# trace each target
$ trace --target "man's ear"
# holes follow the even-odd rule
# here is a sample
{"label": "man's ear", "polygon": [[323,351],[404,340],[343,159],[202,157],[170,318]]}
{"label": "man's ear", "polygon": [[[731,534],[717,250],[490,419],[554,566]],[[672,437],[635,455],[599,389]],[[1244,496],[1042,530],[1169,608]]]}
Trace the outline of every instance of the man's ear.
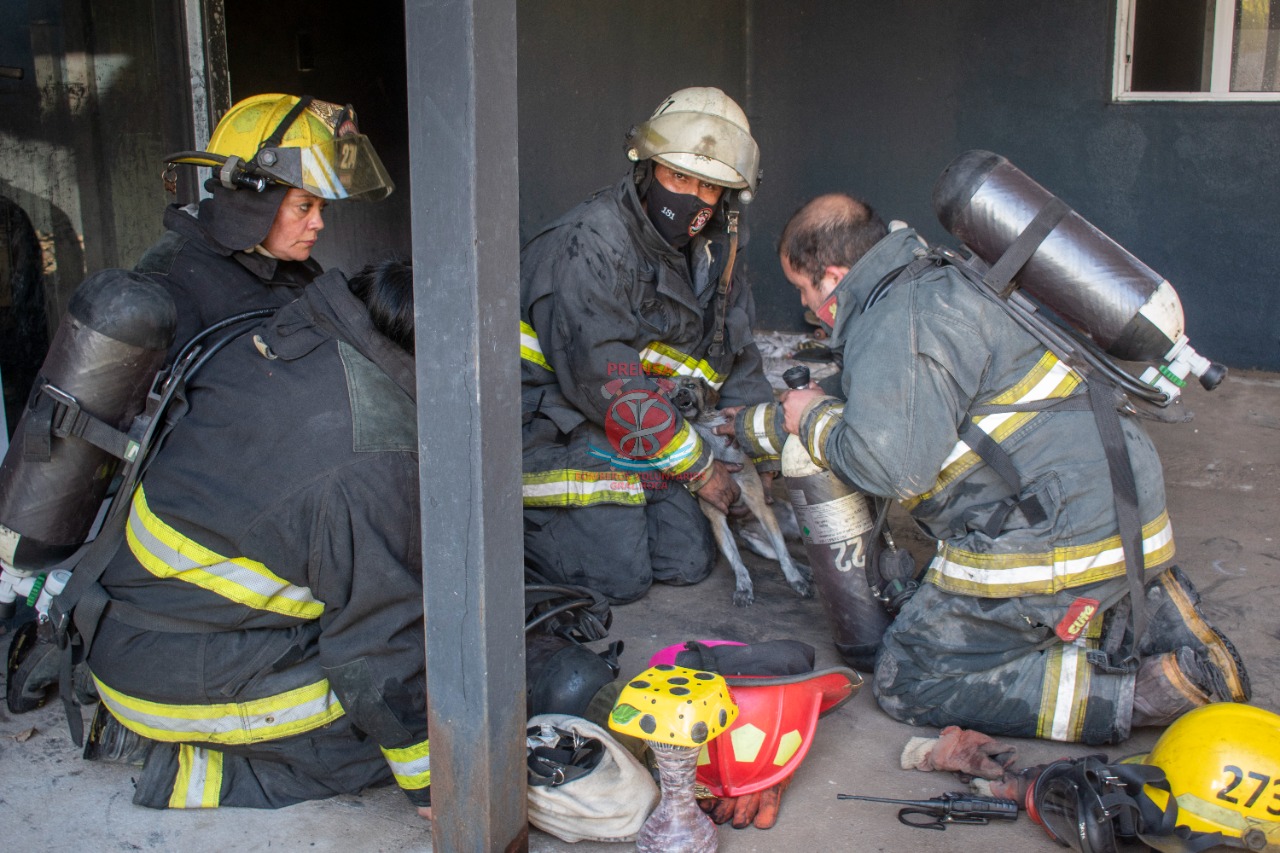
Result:
{"label": "man's ear", "polygon": [[824,268],[822,278],[819,283],[819,290],[823,297],[828,296],[844,278],[848,274],[850,267],[846,266],[828,265]]}

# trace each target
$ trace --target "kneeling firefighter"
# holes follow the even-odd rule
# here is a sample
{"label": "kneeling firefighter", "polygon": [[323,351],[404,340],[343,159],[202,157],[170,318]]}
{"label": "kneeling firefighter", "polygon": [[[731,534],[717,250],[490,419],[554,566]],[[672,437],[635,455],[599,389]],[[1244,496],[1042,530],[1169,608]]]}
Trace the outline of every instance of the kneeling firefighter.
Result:
{"label": "kneeling firefighter", "polygon": [[[171,413],[138,487],[126,489],[50,610],[68,651],[86,658],[101,703],[90,731],[85,756],[143,763],[133,801],[152,808],[275,807],[395,781],[423,815],[430,804],[430,764],[426,728],[412,334],[412,277],[406,266],[388,262],[348,280],[336,271],[321,276],[294,302],[261,323],[242,324],[210,344],[187,376],[180,406]],[[318,434],[308,426],[322,420],[331,426]]]}
{"label": "kneeling firefighter", "polygon": [[[804,205],[786,225],[780,245],[782,269],[808,308],[827,321],[843,360],[842,401],[813,388],[789,391],[777,407],[742,411],[735,426],[739,442],[756,448],[763,437],[791,434],[802,441],[812,462],[858,492],[898,500],[939,547],[923,583],[884,632],[873,684],[878,701],[891,716],[921,726],[970,728],[1002,735],[1100,743],[1123,740],[1134,725],[1166,724],[1190,708],[1214,701],[1247,700],[1248,676],[1232,644],[1202,617],[1193,585],[1180,570],[1159,571],[1174,554],[1159,458],[1136,419],[1119,414],[1138,409],[1168,421],[1178,387],[1190,372],[1211,388],[1225,373],[1186,346],[1180,308],[1167,283],[1002,158],[975,151],[949,166],[934,193],[942,222],[975,247],[970,257],[930,247],[905,224],[889,229],[866,203],[844,194],[821,196]],[[1081,327],[1100,341],[1043,321],[1019,286],[1033,294],[1054,290],[1059,317],[1092,319]],[[1160,359],[1157,381],[1136,380],[1111,363],[1101,346],[1122,357]]]}

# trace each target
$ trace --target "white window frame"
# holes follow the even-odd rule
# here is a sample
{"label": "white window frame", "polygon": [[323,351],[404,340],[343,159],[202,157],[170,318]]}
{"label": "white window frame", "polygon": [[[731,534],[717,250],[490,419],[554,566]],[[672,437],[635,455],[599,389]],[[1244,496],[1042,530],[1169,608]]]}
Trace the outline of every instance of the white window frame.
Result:
{"label": "white window frame", "polygon": [[1235,0],[1215,0],[1215,20],[1209,92],[1130,92],[1132,68],[1130,58],[1132,54],[1134,9],[1138,0],[1118,0],[1113,69],[1113,101],[1120,102],[1175,101],[1180,102],[1280,102],[1280,92],[1230,92],[1231,63],[1235,25]]}

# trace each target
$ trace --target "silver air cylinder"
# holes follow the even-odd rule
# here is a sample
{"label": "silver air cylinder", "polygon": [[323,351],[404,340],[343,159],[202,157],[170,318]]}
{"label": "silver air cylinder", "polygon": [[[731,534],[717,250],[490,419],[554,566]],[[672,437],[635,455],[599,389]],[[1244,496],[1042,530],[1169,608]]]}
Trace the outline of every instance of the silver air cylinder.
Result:
{"label": "silver air cylinder", "polygon": [[[1182,306],[1172,285],[1070,208],[1016,275],[1017,285],[1095,341],[1104,351],[1121,360],[1144,362],[1166,362],[1142,378],[1175,397],[1187,373],[1196,375],[1207,389],[1215,387],[1225,375],[1226,369],[1199,356],[1187,344]],[[963,154],[946,167],[933,190],[933,206],[942,225],[986,263],[993,265],[1054,196],[1000,155],[978,149]]]}
{"label": "silver air cylinder", "polygon": [[153,378],[163,363],[177,326],[173,300],[162,286],[131,271],[107,270],[89,277],[77,288],[34,384],[31,395],[0,468],[0,562],[21,574],[43,570],[69,555],[87,537],[119,462],[112,454],[63,429],[73,419],[76,407],[120,431],[126,431],[141,409]]}

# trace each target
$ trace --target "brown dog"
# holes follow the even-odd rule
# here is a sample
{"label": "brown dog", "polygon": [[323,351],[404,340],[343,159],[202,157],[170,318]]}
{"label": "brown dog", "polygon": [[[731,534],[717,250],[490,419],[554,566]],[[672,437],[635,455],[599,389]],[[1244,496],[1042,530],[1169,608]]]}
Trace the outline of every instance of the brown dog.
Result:
{"label": "brown dog", "polygon": [[[715,434],[714,428],[728,421],[728,417],[714,407],[719,397],[717,392],[699,378],[675,377],[670,380],[673,386],[668,395],[672,403],[711,448],[715,459],[728,464],[742,466],[733,476],[741,491],[740,500],[761,523],[789,586],[803,597],[813,597],[811,577],[799,569],[790,556],[776,517],[766,501],[762,484],[752,461],[729,437]],[[753,584],[748,570],[743,562],[725,514],[704,501],[698,501],[703,513],[709,519],[718,547],[733,569],[735,576],[734,604],[740,607],[751,605],[754,599]]]}

